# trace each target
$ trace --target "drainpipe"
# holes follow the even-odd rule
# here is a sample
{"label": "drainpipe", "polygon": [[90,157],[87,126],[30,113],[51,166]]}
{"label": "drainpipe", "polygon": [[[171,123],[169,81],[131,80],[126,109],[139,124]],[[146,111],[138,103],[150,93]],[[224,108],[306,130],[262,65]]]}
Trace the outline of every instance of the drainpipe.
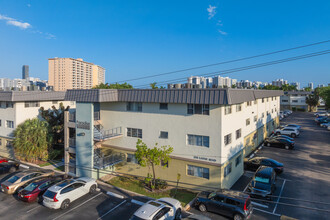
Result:
{"label": "drainpipe", "polygon": [[65,111],[64,114],[64,162],[65,170],[64,168],[65,174],[66,178],[67,177],[69,172],[69,128],[68,124],[69,120],[69,111]]}

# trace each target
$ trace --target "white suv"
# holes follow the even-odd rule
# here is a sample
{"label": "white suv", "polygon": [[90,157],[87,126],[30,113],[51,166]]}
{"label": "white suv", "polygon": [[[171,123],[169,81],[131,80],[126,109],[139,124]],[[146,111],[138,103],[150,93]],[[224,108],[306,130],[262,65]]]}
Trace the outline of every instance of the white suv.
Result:
{"label": "white suv", "polygon": [[43,198],[43,205],[49,208],[54,209],[64,209],[68,208],[70,203],[79,198],[89,193],[93,193],[97,190],[97,185],[96,180],[91,178],[86,177],[82,177],[77,179],[71,179],[65,180],[51,187],[44,193]]}
{"label": "white suv", "polygon": [[293,127],[283,127],[285,128],[275,130],[275,134],[277,135],[282,134],[280,135],[285,135],[293,137],[293,138],[299,136],[299,134],[300,134],[298,129],[296,129]]}
{"label": "white suv", "polygon": [[157,200],[153,200],[148,202],[138,209],[130,219],[131,220],[151,220],[155,219],[160,220],[168,220],[181,219],[181,210],[182,210],[180,202],[178,200],[170,198],[162,198]]}

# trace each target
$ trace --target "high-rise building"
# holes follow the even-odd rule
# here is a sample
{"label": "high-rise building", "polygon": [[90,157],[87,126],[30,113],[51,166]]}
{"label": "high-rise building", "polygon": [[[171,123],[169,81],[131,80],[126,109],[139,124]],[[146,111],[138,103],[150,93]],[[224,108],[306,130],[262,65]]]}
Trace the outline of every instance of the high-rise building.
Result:
{"label": "high-rise building", "polygon": [[272,81],[272,85],[275,86],[282,87],[284,85],[288,84],[288,81],[283,79],[277,79],[276,81]]}
{"label": "high-rise building", "polygon": [[27,65],[23,65],[22,70],[22,79],[26,79],[29,78],[29,66]]}
{"label": "high-rise building", "polygon": [[49,77],[48,82],[49,86],[53,86],[54,91],[64,91],[68,89],[89,89],[95,86],[105,82],[105,70],[103,67],[87,62],[82,59],[64,58],[51,58],[48,60],[49,64]]}
{"label": "high-rise building", "polygon": [[300,90],[300,83],[298,82],[293,82],[289,84],[293,85],[291,86],[296,86],[296,89],[299,90]]}
{"label": "high-rise building", "polygon": [[308,86],[312,91],[314,87],[313,86],[313,82],[309,82],[308,85]]}

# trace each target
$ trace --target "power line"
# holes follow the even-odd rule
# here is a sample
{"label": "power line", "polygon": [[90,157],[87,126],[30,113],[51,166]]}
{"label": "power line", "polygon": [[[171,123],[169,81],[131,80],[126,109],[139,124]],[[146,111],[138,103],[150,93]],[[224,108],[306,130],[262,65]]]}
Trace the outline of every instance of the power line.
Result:
{"label": "power line", "polygon": [[266,53],[252,56],[242,58],[231,60],[221,62],[217,63],[204,65],[200,66],[193,67],[179,70],[173,71],[157,74],[140,77],[126,80],[117,81],[117,83],[123,82],[127,82],[139,80],[148,78],[152,78],[160,76],[172,74],[181,72],[193,70],[200,69],[208,67],[214,66],[231,63],[246,60],[261,57],[289,51],[309,47],[326,43],[329,43],[330,41],[330,40],[325,40],[327,41],[322,41],[304,45],[299,46],[291,48],[285,49],[280,50]]}
{"label": "power line", "polygon": [[[221,70],[213,72],[202,74],[199,75],[201,76],[208,76],[221,75],[248,70],[267,66],[274,65],[282,63],[289,62],[302,59],[306,59],[312,57],[318,56],[325,55],[330,53],[330,50],[323,50],[325,51],[320,51],[312,53],[300,55],[298,56],[282,59],[266,62],[261,63],[252,65],[235,68],[225,70]],[[186,77],[183,77],[179,78],[162,81],[158,81],[159,85],[172,82],[178,82],[178,80],[186,80]],[[135,88],[144,87],[150,85],[148,84],[145,84],[141,85],[135,86]]]}

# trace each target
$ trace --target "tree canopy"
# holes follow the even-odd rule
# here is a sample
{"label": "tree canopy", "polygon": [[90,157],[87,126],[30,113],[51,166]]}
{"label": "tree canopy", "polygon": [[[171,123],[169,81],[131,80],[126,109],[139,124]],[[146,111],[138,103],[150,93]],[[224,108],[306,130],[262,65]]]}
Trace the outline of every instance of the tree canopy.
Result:
{"label": "tree canopy", "polygon": [[152,82],[154,83],[150,83],[150,87],[153,89],[164,89],[166,88],[162,86],[158,87],[156,82]]}
{"label": "tree canopy", "polygon": [[51,147],[52,140],[52,136],[49,131],[49,127],[47,121],[42,121],[37,118],[32,119],[27,119],[23,124],[18,125],[14,132],[14,137],[13,144],[14,150],[16,155],[22,159],[33,162],[39,160],[48,160],[49,156],[49,151]]}
{"label": "tree canopy", "polygon": [[328,109],[330,109],[330,86],[326,86],[328,87],[317,88],[318,91],[319,89],[319,96],[323,99],[325,103],[325,107]]}
{"label": "tree canopy", "polygon": [[106,83],[104,84],[102,83],[98,85],[93,87],[92,89],[133,89],[133,86],[125,82],[126,83],[118,84],[120,83],[110,84]]}

